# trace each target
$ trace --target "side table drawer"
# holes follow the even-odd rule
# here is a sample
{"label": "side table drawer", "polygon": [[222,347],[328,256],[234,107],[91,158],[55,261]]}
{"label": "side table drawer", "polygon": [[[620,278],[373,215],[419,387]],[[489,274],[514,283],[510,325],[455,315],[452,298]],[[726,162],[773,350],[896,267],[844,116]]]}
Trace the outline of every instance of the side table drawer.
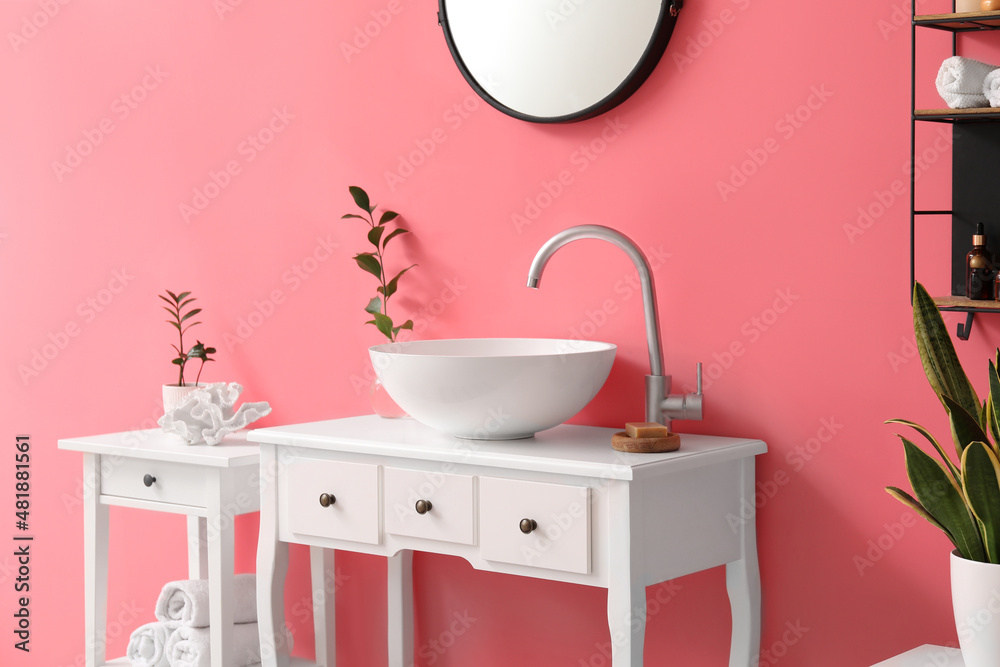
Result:
{"label": "side table drawer", "polygon": [[[103,495],[200,507],[206,507],[210,476],[214,472],[200,466],[178,463],[153,460],[125,458],[118,460],[112,465],[108,465],[103,461],[101,467],[101,491]],[[146,481],[151,482],[147,487]]]}
{"label": "side table drawer", "polygon": [[285,498],[287,502],[288,529],[293,533],[373,544],[380,544],[378,465],[347,463],[327,460],[296,457],[287,466]]}
{"label": "side table drawer", "polygon": [[[482,557],[487,560],[587,574],[591,568],[590,489],[583,487],[482,477],[480,481],[480,536]],[[531,532],[525,533],[521,526],[526,520],[529,524],[523,528]]]}
{"label": "side table drawer", "polygon": [[384,468],[385,501],[384,506],[385,531],[392,534],[437,540],[470,545],[474,544],[474,480],[473,476],[409,470],[394,468]]}

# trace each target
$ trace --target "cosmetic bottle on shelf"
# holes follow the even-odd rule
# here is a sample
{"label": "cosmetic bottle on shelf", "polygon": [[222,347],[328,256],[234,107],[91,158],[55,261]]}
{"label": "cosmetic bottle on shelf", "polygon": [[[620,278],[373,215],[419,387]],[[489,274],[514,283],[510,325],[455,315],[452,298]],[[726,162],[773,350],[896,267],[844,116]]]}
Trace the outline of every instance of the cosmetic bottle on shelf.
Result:
{"label": "cosmetic bottle on shelf", "polygon": [[983,223],[977,223],[976,233],[973,237],[973,248],[966,256],[966,296],[973,300],[994,300],[994,280],[993,257],[991,252],[986,246],[986,239]]}

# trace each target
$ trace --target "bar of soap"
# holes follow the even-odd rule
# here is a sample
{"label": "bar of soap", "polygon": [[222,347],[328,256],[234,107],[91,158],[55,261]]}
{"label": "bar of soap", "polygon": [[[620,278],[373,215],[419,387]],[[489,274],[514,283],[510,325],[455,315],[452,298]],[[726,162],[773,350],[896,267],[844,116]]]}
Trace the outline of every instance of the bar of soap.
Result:
{"label": "bar of soap", "polygon": [[625,425],[628,436],[632,438],[664,438],[668,436],[668,431],[666,427],[658,423],[650,422],[630,422]]}

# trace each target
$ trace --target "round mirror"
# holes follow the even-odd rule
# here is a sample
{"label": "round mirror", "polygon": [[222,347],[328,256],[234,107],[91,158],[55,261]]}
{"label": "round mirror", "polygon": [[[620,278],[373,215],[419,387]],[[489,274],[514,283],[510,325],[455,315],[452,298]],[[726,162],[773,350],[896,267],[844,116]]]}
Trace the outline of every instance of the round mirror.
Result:
{"label": "round mirror", "polygon": [[545,123],[579,121],[603,113],[623,102],[645,81],[663,54],[673,30],[681,0],[440,0],[439,18],[448,46],[462,74],[482,98],[504,113],[523,120]]}

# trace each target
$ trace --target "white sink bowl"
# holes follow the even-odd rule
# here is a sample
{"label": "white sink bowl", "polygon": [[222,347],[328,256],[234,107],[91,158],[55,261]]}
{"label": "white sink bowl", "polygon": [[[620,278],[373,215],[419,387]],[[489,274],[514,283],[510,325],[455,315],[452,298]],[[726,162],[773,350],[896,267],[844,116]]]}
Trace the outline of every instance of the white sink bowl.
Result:
{"label": "white sink bowl", "polygon": [[486,440],[501,440],[526,438],[567,421],[582,409],[598,392],[608,377],[617,348],[611,343],[549,339],[514,339],[498,338],[413,341],[383,344],[370,347],[371,362],[385,389],[401,408],[418,421],[428,426],[460,438]]}

